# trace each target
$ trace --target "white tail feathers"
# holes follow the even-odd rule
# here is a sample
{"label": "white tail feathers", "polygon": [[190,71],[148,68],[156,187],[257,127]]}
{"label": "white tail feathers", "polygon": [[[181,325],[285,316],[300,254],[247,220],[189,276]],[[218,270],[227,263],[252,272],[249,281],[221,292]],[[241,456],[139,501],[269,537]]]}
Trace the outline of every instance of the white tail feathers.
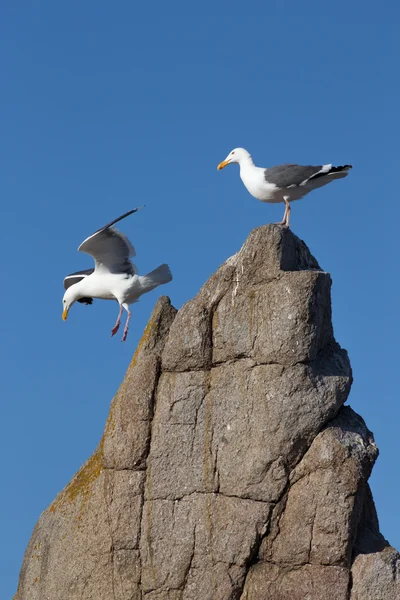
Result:
{"label": "white tail feathers", "polygon": [[141,276],[140,279],[141,286],[146,292],[151,290],[161,284],[166,284],[172,280],[172,274],[168,265],[167,264],[163,264],[151,272],[144,276]]}

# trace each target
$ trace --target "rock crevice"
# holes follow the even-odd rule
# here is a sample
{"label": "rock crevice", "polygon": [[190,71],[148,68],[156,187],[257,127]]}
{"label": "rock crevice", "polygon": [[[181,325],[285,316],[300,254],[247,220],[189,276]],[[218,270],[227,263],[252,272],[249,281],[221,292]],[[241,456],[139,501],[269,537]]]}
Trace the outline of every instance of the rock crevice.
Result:
{"label": "rock crevice", "polygon": [[290,232],[274,225],[255,229],[237,254],[226,261],[193,298],[177,312],[165,296],[159,300],[113,403],[98,449],[40,518],[25,553],[16,600],[214,600],[393,600],[400,597],[400,555],[382,538],[367,480],[379,452],[362,418],[344,405],[353,379],[347,354],[334,339],[331,317],[330,276],[322,270],[303,242]]}

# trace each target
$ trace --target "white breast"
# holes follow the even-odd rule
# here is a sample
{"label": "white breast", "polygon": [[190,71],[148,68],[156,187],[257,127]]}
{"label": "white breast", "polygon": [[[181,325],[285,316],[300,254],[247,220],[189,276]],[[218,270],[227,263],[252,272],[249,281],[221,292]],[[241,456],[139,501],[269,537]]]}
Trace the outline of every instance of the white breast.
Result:
{"label": "white breast", "polygon": [[122,274],[105,273],[99,274],[95,272],[83,281],[84,286],[82,290],[89,297],[105,299],[115,299],[122,300],[129,292],[129,288],[133,277]]}
{"label": "white breast", "polygon": [[279,194],[279,190],[275,184],[271,184],[265,181],[264,173],[264,169],[251,165],[243,165],[240,169],[240,176],[245,186],[251,195],[260,200],[265,202],[274,203],[283,201],[282,195]]}

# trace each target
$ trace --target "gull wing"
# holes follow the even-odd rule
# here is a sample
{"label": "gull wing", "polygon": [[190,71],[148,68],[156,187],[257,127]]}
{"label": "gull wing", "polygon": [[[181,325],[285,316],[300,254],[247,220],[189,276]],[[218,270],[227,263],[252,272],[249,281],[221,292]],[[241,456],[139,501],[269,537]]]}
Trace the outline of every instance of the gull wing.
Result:
{"label": "gull wing", "polygon": [[[64,279],[64,287],[66,290],[73,285],[77,283],[94,272],[94,268],[83,270],[67,275]],[[88,305],[93,303],[93,298],[87,297],[83,297],[77,300],[77,301],[84,304]]]}
{"label": "gull wing", "polygon": [[269,168],[264,170],[264,177],[267,182],[273,184],[282,189],[286,188],[301,187],[308,185],[312,185],[315,180],[329,175],[333,178],[345,177],[348,170],[353,167],[350,165],[334,166],[330,164],[315,166],[304,166],[296,164],[285,164],[278,166]]}
{"label": "gull wing", "polygon": [[93,257],[95,261],[95,271],[101,270],[113,273],[124,273],[132,275],[137,272],[136,268],[129,259],[136,254],[133,246],[126,236],[113,227],[113,225],[123,219],[137,211],[143,207],[139,207],[130,211],[119,217],[97,231],[85,240],[79,245],[78,251],[87,253]]}
{"label": "gull wing", "polygon": [[90,268],[92,269],[83,270],[76,272],[66,276],[64,279],[64,287],[66,291],[70,286],[71,286],[77,283],[94,272],[94,268]]}

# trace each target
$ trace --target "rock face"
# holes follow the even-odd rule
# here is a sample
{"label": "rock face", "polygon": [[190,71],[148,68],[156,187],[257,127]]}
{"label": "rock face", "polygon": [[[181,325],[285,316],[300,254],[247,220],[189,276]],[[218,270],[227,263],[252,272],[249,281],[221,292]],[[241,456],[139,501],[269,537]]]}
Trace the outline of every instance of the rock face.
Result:
{"label": "rock face", "polygon": [[42,515],[34,531],[24,559],[16,600],[349,600],[391,600],[400,599],[400,555],[381,537],[372,498],[367,481],[378,452],[371,433],[360,416],[344,405],[353,379],[347,354],[334,340],[331,320],[330,279],[296,235],[273,225],[254,230],[240,251],[220,267],[195,298],[176,312],[166,297],[159,300],[112,406],[99,448]]}

